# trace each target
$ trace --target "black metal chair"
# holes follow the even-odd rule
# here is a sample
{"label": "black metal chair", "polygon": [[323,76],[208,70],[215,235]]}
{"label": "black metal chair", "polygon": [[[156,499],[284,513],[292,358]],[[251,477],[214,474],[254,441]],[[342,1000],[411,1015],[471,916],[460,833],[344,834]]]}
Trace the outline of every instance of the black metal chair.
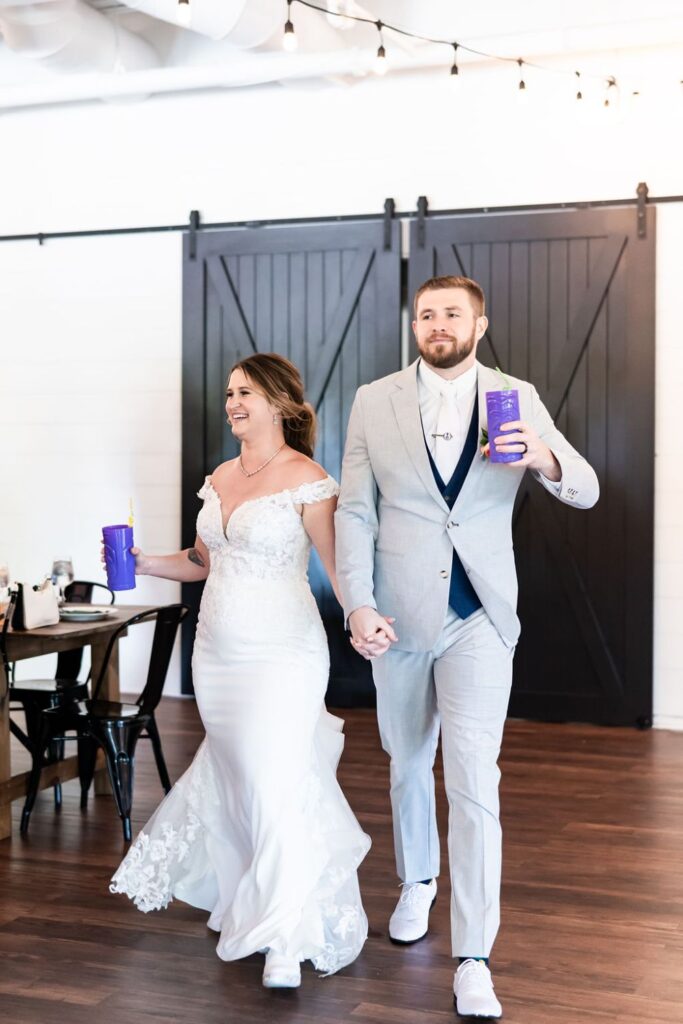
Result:
{"label": "black metal chair", "polygon": [[[14,735],[32,755],[41,713],[48,708],[87,698],[87,679],[81,683],[78,679],[82,665],[83,647],[58,653],[55,678],[28,679],[17,682],[14,677],[14,666],[7,660],[5,639],[9,627],[16,598],[14,594],[4,620],[0,646],[9,685],[10,710],[23,711],[26,725],[25,733],[16,722],[10,719],[10,728]],[[97,588],[107,593],[107,603],[111,605],[115,600],[115,593],[106,585],[96,582],[79,580],[71,583],[63,592],[68,603],[91,603],[94,589]],[[64,759],[64,743],[56,740],[50,755],[50,763]],[[60,781],[53,786],[55,807],[58,811],[62,803],[62,789]]]}
{"label": "black metal chair", "polygon": [[[87,806],[88,791],[93,777],[98,747],[104,751],[117,809],[123,824],[124,837],[128,842],[132,837],[130,816],[132,805],[135,748],[139,738],[151,739],[158,772],[163,789],[167,794],[171,787],[154,713],[161,697],[178,627],[188,610],[184,604],[174,604],[134,616],[125,622],[112,634],[98,678],[95,683],[92,699],[46,709],[40,717],[39,733],[34,749],[33,761],[21,823],[21,832],[26,833],[37,793],[42,769],[48,763],[53,742],[74,738],[65,734],[75,730],[78,743],[79,771],[82,809]],[[134,704],[98,699],[112,653],[121,634],[131,625],[156,618],[148,673],[144,689]],[[43,756],[47,749],[48,759]]]}
{"label": "black metal chair", "polygon": [[[43,711],[85,698],[88,694],[87,682],[79,682],[78,678],[65,678],[58,676],[52,679],[37,679],[15,682],[13,667],[9,660],[7,652],[7,636],[11,623],[16,602],[16,592],[12,592],[0,633],[0,652],[9,689],[10,711],[22,710],[25,718],[25,732],[10,715],[10,729],[12,733],[34,758],[36,742],[40,731],[40,721]],[[56,741],[50,751],[50,764],[63,759],[64,753],[63,745]],[[59,811],[62,801],[62,789],[60,781],[53,786],[55,807]]]}
{"label": "black metal chair", "polygon": [[[64,589],[65,602],[71,604],[91,604],[93,599],[93,593],[96,589],[103,592],[102,599],[96,603],[113,605],[115,601],[115,593],[109,587],[102,583],[90,581],[75,580]],[[66,679],[75,679],[79,676],[82,664],[83,648],[79,648],[58,653],[57,666],[55,674],[57,678]]]}

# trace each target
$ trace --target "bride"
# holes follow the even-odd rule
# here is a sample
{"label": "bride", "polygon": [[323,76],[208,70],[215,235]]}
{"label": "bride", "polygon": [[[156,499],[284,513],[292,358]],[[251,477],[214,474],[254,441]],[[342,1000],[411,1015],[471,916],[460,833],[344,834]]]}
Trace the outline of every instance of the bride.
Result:
{"label": "bride", "polygon": [[228,380],[226,411],[234,436],[241,442],[241,456],[219,466],[203,483],[195,547],[169,556],[150,556],[135,548],[136,572],[184,582],[205,580],[192,662],[195,693],[206,736],[190,766],[137,837],[112,879],[111,891],[127,894],[143,912],[165,908],[173,897],[210,912],[208,927],[220,933],[216,952],[226,961],[265,951],[264,986],[298,987],[301,961],[310,959],[318,970],[331,974],[357,958],[368,932],[355,872],[371,844],[351,812],[335,777],[342,746],[341,721],[325,712],[324,699],[330,665],[326,637],[306,573],[312,541],[336,592],[333,515],[339,486],[312,458],[316,414],[304,401],[302,380],[294,364],[275,354],[254,354],[234,366]]}

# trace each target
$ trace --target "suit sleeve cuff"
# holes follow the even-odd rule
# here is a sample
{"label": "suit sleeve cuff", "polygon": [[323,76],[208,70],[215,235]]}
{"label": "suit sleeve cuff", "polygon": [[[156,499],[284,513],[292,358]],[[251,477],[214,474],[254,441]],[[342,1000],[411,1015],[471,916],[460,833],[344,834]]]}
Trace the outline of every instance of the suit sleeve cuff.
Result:
{"label": "suit sleeve cuff", "polygon": [[562,488],[562,478],[558,481],[551,481],[543,474],[539,472],[538,477],[539,481],[550,491],[558,496],[561,494]]}

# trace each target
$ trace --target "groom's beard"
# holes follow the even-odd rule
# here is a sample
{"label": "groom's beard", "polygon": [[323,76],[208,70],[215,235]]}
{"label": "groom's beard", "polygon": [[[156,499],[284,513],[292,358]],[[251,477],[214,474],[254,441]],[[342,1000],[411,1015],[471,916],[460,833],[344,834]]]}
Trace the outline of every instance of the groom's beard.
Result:
{"label": "groom's beard", "polygon": [[439,368],[453,368],[466,359],[474,349],[476,341],[476,325],[469,339],[465,341],[459,341],[450,334],[439,343],[427,340],[418,345],[421,356],[429,365]]}

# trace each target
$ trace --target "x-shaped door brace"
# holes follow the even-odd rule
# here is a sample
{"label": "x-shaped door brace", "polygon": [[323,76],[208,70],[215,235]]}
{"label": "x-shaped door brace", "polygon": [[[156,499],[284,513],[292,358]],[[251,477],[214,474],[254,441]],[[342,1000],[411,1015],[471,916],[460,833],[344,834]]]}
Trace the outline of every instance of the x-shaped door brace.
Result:
{"label": "x-shaped door brace", "polygon": [[[545,501],[541,489],[525,480],[522,486],[515,522],[526,500],[530,501],[536,512],[547,543],[557,559],[562,584],[604,692],[611,695],[623,694],[623,683],[573,554],[563,534],[558,516],[551,503]],[[627,242],[626,235],[608,235],[604,239],[602,248],[591,274],[591,282],[574,317],[559,363],[552,373],[547,405],[555,420],[564,404]],[[342,292],[319,342],[311,346],[311,351],[318,353],[308,391],[309,400],[317,411],[320,406],[374,260],[375,249],[364,248],[358,250],[344,279]],[[257,352],[259,348],[247,321],[233,280],[223,257],[211,256],[206,259],[207,270],[230,327],[237,350]],[[452,244],[436,246],[437,265],[441,274],[455,261],[459,273],[468,274],[456,245]],[[488,339],[495,357],[495,347],[490,334]]]}
{"label": "x-shaped door brace", "polygon": [[[539,486],[526,478],[521,487],[513,525],[517,522],[525,503],[529,501],[543,532],[545,541],[556,558],[563,589],[575,615],[578,626],[604,693],[610,696],[618,696],[624,693],[623,682],[573,553],[563,533],[556,509]],[[555,421],[561,411],[627,243],[627,235],[612,234],[605,237],[588,286],[573,320],[557,367],[551,371],[551,382],[546,404]],[[460,275],[468,273],[456,245],[437,246],[438,273],[448,273],[447,267],[455,261]],[[489,334],[488,338],[496,364],[498,360],[493,341]]]}
{"label": "x-shaped door brace", "polygon": [[[309,400],[317,412],[322,402],[326,388],[347,335],[348,330],[373,264],[376,250],[369,248],[362,248],[357,251],[352,263],[343,280],[341,295],[324,329],[324,337],[314,340],[310,350],[311,355],[317,353],[312,376],[307,391]],[[229,319],[231,334],[239,351],[259,351],[258,340],[254,338],[242,308],[236,288],[225,261],[220,255],[206,258],[207,270],[225,315]]]}

